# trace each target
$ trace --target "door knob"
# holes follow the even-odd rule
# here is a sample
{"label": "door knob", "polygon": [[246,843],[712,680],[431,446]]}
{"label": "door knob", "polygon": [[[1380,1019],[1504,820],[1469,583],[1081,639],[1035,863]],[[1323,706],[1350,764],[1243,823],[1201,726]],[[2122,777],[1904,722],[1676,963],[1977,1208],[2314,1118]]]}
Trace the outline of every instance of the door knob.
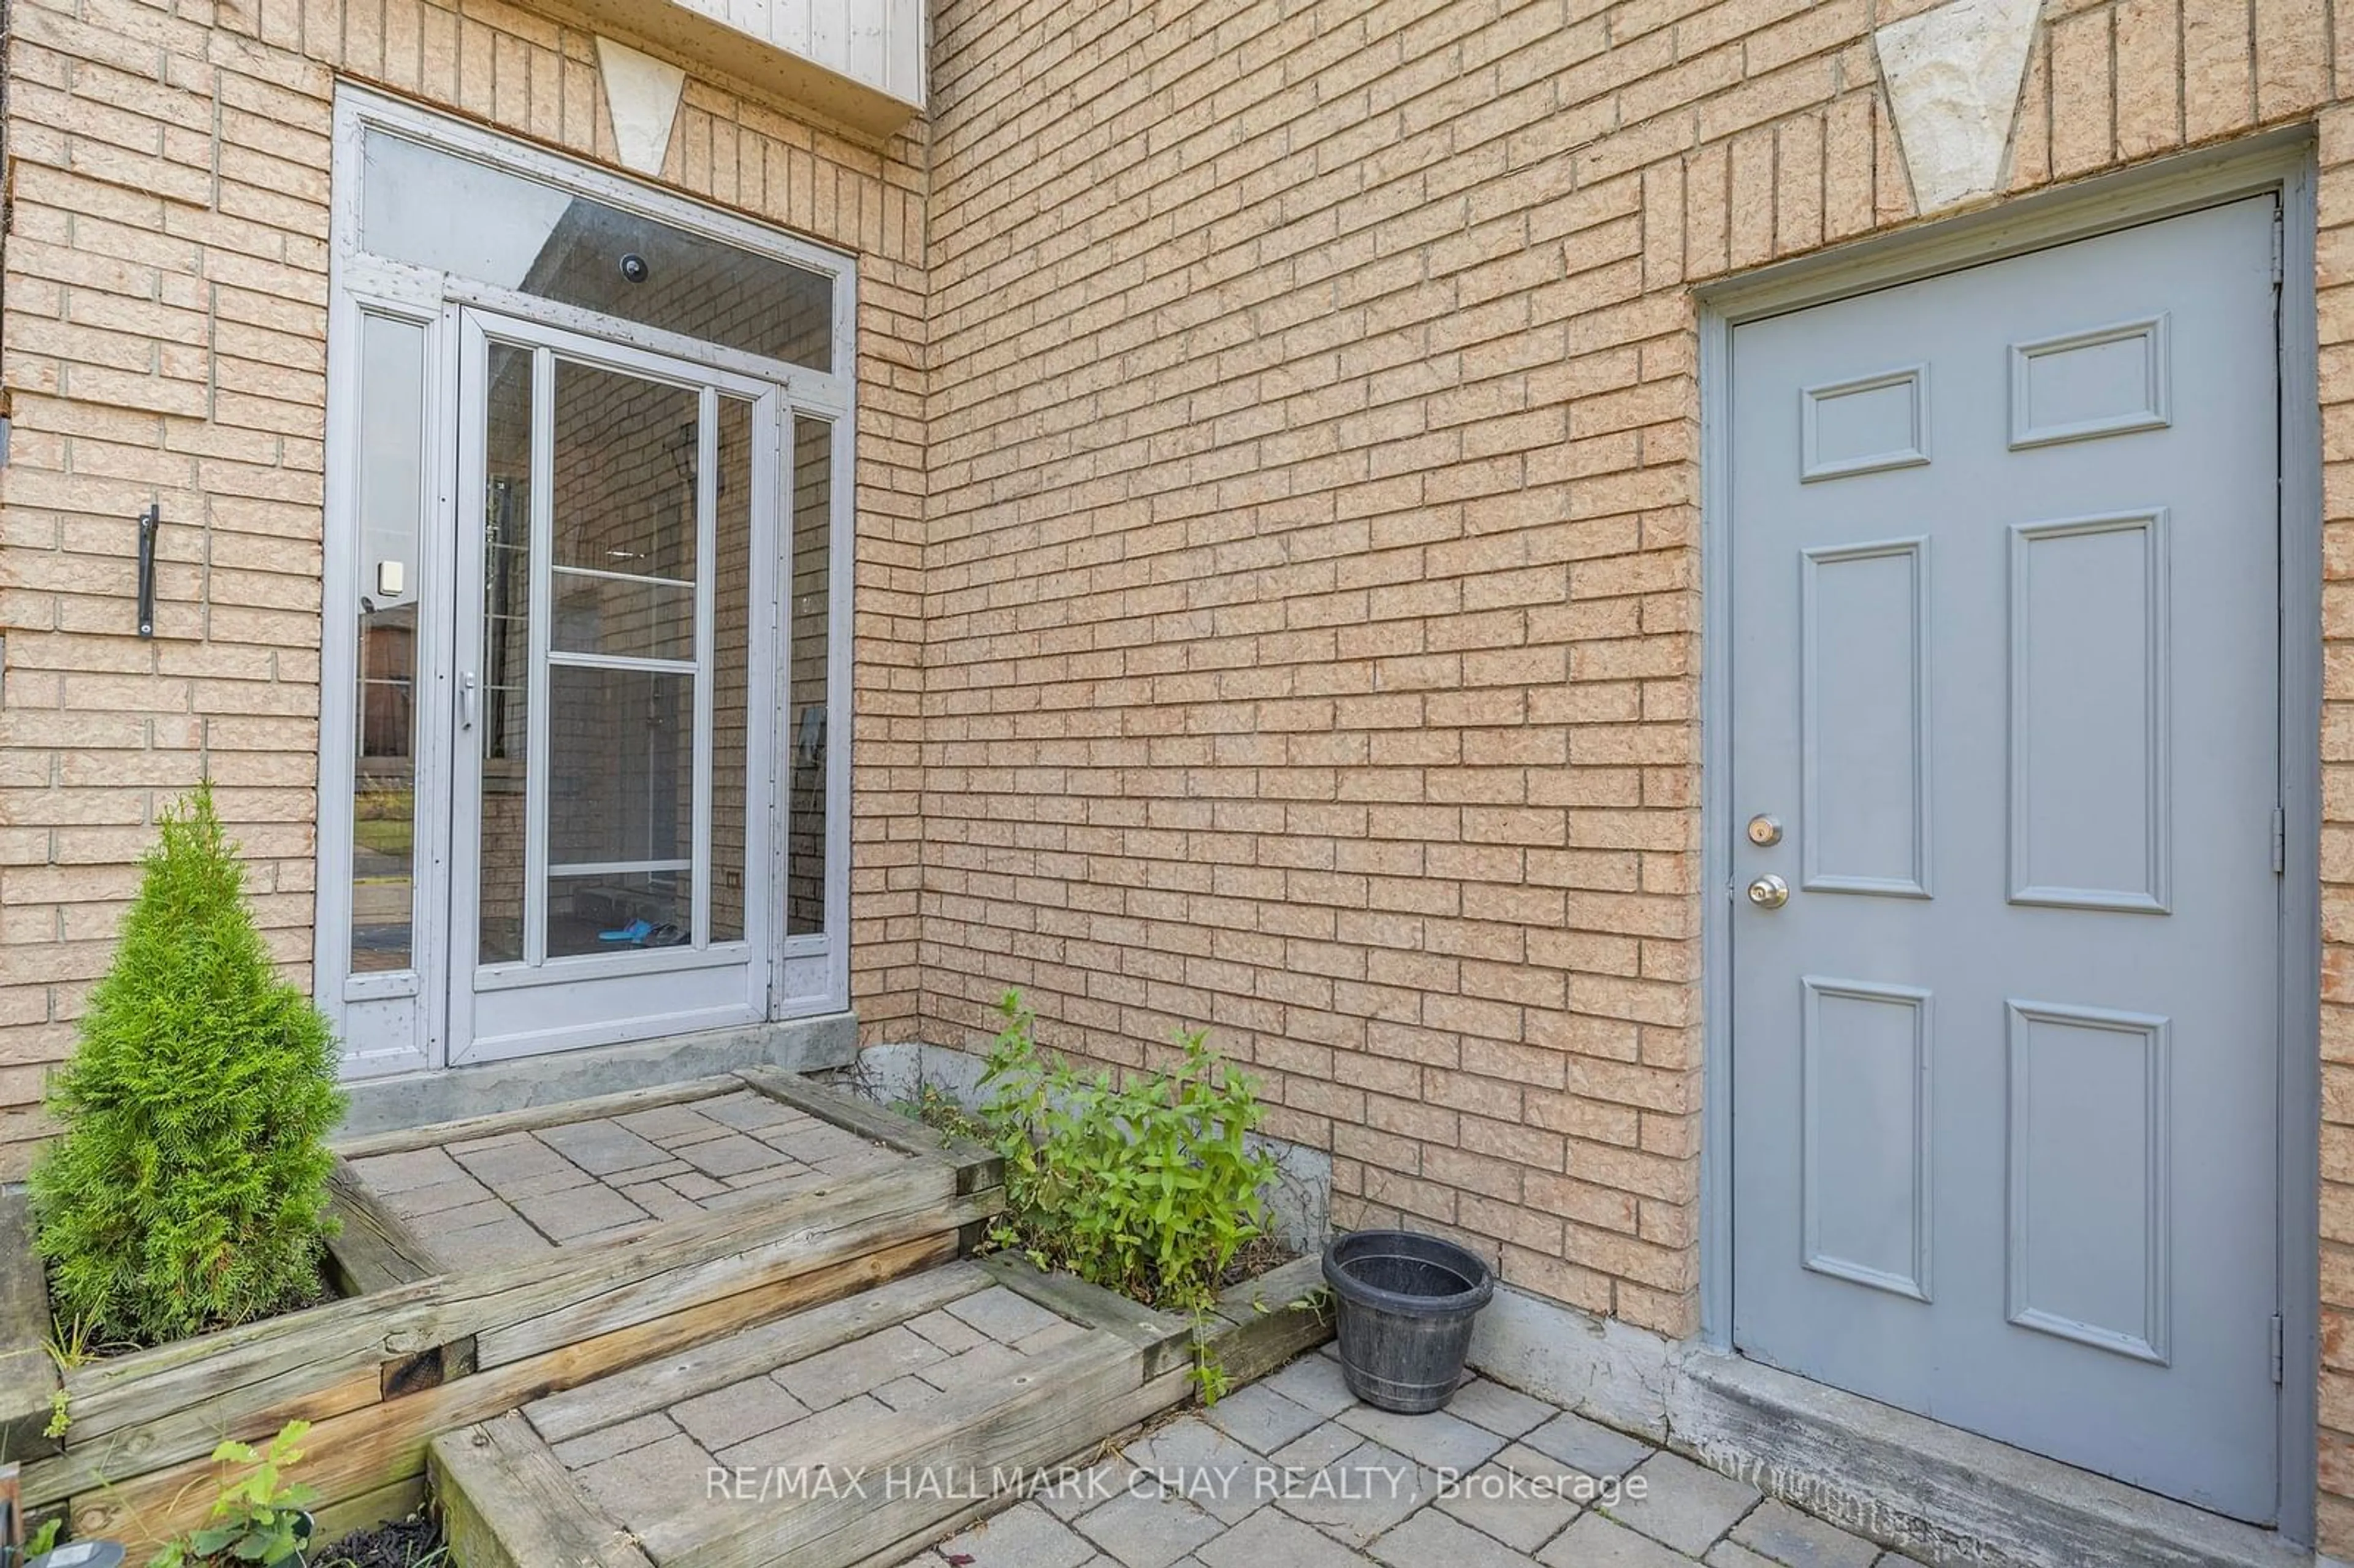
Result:
{"label": "door knob", "polygon": [[1769,874],[1755,879],[1747,885],[1746,895],[1754,906],[1767,910],[1777,909],[1787,904],[1789,895],[1787,885],[1780,876]]}

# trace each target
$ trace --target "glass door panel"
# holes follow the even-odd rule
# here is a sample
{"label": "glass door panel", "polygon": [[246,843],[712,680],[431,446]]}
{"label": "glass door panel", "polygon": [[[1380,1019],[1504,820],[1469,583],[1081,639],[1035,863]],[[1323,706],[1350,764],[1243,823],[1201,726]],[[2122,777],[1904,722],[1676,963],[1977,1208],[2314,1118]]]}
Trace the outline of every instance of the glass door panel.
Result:
{"label": "glass door panel", "polygon": [[632,948],[708,946],[696,909],[700,863],[707,856],[709,725],[702,705],[709,593],[705,561],[716,530],[704,477],[707,393],[558,357],[554,359],[551,639],[546,659],[548,829],[541,951],[549,958],[578,957]]}
{"label": "glass door panel", "polygon": [[794,419],[789,639],[788,709],[792,726],[785,812],[787,842],[785,928],[788,938],[821,938],[826,931],[830,808],[827,722],[832,679],[832,422],[799,416]]}
{"label": "glass door panel", "polygon": [[416,967],[413,925],[416,855],[418,615],[425,489],[425,390],[429,328],[420,322],[367,313],[358,328],[362,366],[355,517],[360,549],[352,818],[350,974],[408,971]]}
{"label": "glass door panel", "polygon": [[695,921],[696,741],[695,673],[554,663],[549,672],[549,810],[546,953],[557,958],[634,948],[698,945]]}
{"label": "glass door panel", "polygon": [[776,588],[752,541],[774,513],[778,413],[773,391],[721,387],[712,372],[546,328],[470,317],[482,396],[461,453],[461,493],[482,494],[481,616],[461,632],[461,731],[460,813],[472,815],[472,917],[480,962],[452,983],[452,1059],[504,1054],[750,1020],[764,1012],[768,962],[753,939],[764,925],[750,873],[767,853],[766,824],[747,811],[753,767],[771,731],[769,617],[752,613]]}
{"label": "glass door panel", "polygon": [[479,830],[479,894],[475,909],[480,961],[485,965],[523,959],[529,766],[534,414],[537,365],[532,349],[500,341],[486,345],[485,395],[481,443],[482,467],[481,659],[461,680],[461,720],[478,720],[480,771],[475,813]]}
{"label": "glass door panel", "polygon": [[[754,527],[756,405],[748,398],[724,396],[718,400],[717,477],[713,659],[712,876],[707,925],[713,942],[741,940],[747,936],[747,903],[762,883],[754,874],[747,801],[755,798],[754,766],[759,755],[751,745],[752,704],[765,697],[766,687],[754,683],[756,547],[762,540],[774,546],[775,529]],[[769,773],[758,771],[757,791],[765,810]]]}

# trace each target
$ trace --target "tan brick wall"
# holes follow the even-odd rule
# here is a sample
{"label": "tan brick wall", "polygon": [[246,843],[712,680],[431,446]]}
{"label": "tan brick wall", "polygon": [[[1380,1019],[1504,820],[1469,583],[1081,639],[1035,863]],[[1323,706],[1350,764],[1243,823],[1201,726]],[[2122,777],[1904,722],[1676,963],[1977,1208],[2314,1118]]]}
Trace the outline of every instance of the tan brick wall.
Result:
{"label": "tan brick wall", "polygon": [[[1344,1220],[1402,1216],[1469,1239],[1521,1285],[1673,1335],[1696,1325],[1699,1096],[1695,283],[1914,218],[1869,33],[1929,0],[939,0],[932,124],[876,153],[694,81],[667,175],[684,187],[861,255],[854,990],[866,1033],[970,1042],[1002,986],[1024,987],[1055,1042],[1131,1065],[1195,1022],[1265,1077],[1275,1132],[1332,1150]],[[265,922],[299,972],[312,906],[328,94],[336,71],[610,162],[588,35],[498,4],[376,0],[16,0],[7,62],[13,184],[0,368],[15,425],[0,525],[0,1175],[109,941],[157,803],[209,767],[251,854]],[[2317,0],[2053,0],[2035,39],[2005,182],[2019,191],[2278,123],[2319,120],[2327,538],[2324,1543],[2354,1551],[2354,12]],[[153,498],[166,509],[162,637],[128,638],[132,515]]]}
{"label": "tan brick wall", "polygon": [[[1001,987],[1024,988],[1052,1040],[1116,1064],[1147,1061],[1180,1023],[1204,1023],[1265,1079],[1273,1131],[1333,1151],[1340,1218],[1445,1229],[1498,1260],[1506,1279],[1673,1336],[1695,1330],[1700,1070],[1696,331],[1689,285],[1912,220],[1912,191],[1879,82],[1871,31],[1928,0],[1566,0],[1515,6],[1461,0],[947,1],[938,12],[933,110],[931,481],[921,1015],[928,1038],[970,1041]],[[2005,180],[2016,191],[2318,113],[2323,148],[2320,271],[2329,529],[2325,1160],[2324,1538],[2354,1547],[2354,8],[2317,0],[2056,0],[2037,34]]]}
{"label": "tan brick wall", "polygon": [[[12,0],[7,66],[11,196],[0,368],[13,419],[0,553],[0,1180],[21,1170],[43,1075],[67,1051],[82,999],[103,966],[157,808],[207,770],[249,857],[259,914],[291,974],[306,979],[313,877],[330,109],[338,72],[608,164],[616,162],[590,33],[491,0],[455,5],[412,0]],[[861,267],[853,993],[869,1030],[901,1034],[915,1008],[916,692],[919,678],[924,302],[921,125],[878,151],[691,79],[663,175],[672,185],[857,254]],[[131,637],[135,516],[152,500],[164,510],[156,640]]]}

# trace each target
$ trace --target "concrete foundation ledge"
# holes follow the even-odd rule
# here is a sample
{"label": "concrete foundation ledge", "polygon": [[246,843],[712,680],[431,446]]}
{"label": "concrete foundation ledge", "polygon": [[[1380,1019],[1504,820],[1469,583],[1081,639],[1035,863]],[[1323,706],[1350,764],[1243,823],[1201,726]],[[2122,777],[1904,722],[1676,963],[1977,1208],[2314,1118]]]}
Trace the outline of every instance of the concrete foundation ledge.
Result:
{"label": "concrete foundation ledge", "polygon": [[1571,1406],[1600,1423],[1637,1433],[1849,1531],[1931,1563],[2050,1568],[2131,1563],[2136,1568],[2329,1568],[2329,1562],[2278,1535],[1704,1346],[1680,1343],[1506,1287],[1481,1319],[1469,1360],[1479,1372]]}
{"label": "concrete foundation ledge", "polygon": [[763,1065],[805,1073],[846,1065],[856,1054],[857,1019],[845,1012],[655,1038],[652,1040],[464,1065],[432,1072],[357,1082],[345,1086],[351,1103],[336,1136],[349,1138],[681,1082]]}

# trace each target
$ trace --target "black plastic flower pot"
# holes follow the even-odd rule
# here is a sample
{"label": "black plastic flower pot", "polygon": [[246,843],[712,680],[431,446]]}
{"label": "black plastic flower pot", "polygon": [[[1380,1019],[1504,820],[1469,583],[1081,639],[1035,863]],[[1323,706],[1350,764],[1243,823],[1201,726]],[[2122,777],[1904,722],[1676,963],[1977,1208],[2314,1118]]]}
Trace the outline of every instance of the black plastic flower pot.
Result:
{"label": "black plastic flower pot", "polygon": [[1337,1339],[1344,1380],[1352,1394],[1379,1409],[1408,1414],[1437,1411],[1449,1400],[1460,1381],[1477,1313],[1493,1296],[1493,1277],[1486,1263],[1465,1248],[1436,1237],[1398,1231],[1362,1231],[1334,1241],[1324,1252],[1321,1269],[1337,1299]]}

